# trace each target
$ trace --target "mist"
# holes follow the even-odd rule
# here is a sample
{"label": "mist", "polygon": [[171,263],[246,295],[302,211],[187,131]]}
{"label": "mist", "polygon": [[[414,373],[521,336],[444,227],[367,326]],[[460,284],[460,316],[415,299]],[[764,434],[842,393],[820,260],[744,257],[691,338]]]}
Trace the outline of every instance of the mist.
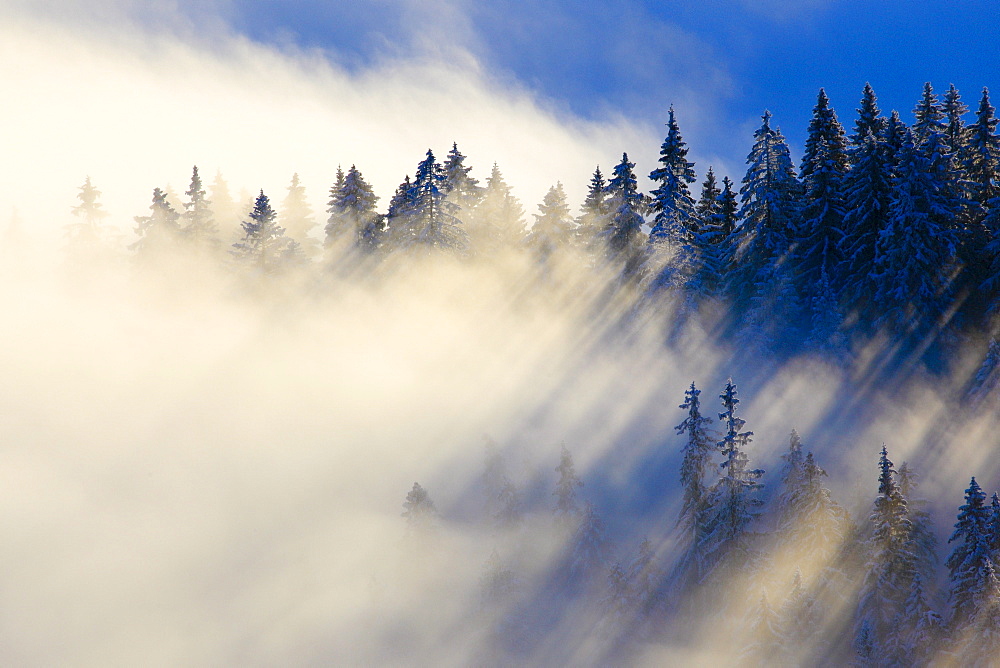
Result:
{"label": "mist", "polygon": [[[852,551],[877,495],[879,448],[915,469],[941,554],[970,475],[991,492],[1000,482],[995,457],[996,397],[964,394],[981,361],[981,345],[962,348],[947,375],[916,370],[887,382],[876,362],[893,343],[876,338],[844,364],[814,353],[770,356],[733,339],[725,299],[693,310],[682,298],[629,282],[603,253],[578,244],[541,257],[520,245],[494,253],[401,252],[373,258],[327,249],[317,259],[271,275],[249,271],[231,258],[232,228],[212,253],[145,258],[128,249],[154,186],[183,192],[195,163],[207,181],[219,170],[246,220],[247,199],[263,189],[278,203],[293,173],[299,173],[318,220],[338,166],[359,165],[384,203],[430,144],[440,156],[456,141],[484,180],[496,161],[531,219],[547,188],[560,180],[576,204],[596,163],[611,165],[624,150],[651,167],[660,130],[629,122],[581,120],[490,74],[463,49],[415,60],[387,58],[371,70],[348,71],[322,54],[257,45],[213,20],[201,26],[163,6],[166,27],[156,31],[128,2],[75,25],[21,3],[4,12],[0,57],[21,97],[0,110],[5,125],[20,129],[4,141],[12,158],[0,166],[0,197],[18,212],[0,247],[0,364],[9,389],[0,398],[0,528],[0,660],[10,665],[410,665],[750,664],[743,648],[759,645],[755,608],[763,594],[777,607],[791,594],[793,571],[827,613],[789,661],[834,664],[848,656],[865,561]],[[691,573],[679,514],[685,390],[695,381],[717,432],[726,380],[738,383],[751,465],[764,470],[764,510],[779,503],[778,476],[793,428],[829,475],[822,483],[843,510],[841,539],[803,553],[762,531],[757,542],[766,564],[719,573],[701,583]],[[77,188],[91,175],[115,230],[98,252],[76,255],[63,239]],[[608,567],[638,563],[659,603],[632,609],[608,594]],[[603,526],[603,567],[571,577],[583,517]],[[580,479],[578,515],[559,516],[557,466],[570,453]],[[435,509],[413,512],[416,490],[426,491]],[[942,586],[930,597],[939,611],[948,606]]]}

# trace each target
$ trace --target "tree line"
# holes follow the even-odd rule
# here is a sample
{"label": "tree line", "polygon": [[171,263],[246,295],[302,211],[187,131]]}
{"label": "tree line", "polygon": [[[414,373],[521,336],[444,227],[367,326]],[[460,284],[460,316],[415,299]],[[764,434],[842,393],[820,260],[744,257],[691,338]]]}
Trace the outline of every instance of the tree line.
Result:
{"label": "tree line", "polygon": [[[629,555],[616,548],[596,507],[581,498],[582,483],[568,448],[562,446],[549,513],[552,526],[543,530],[566,544],[542,578],[519,571],[515,557],[536,535],[526,528],[533,511],[508,473],[495,444],[490,443],[480,487],[484,499],[483,520],[516,539],[493,551],[482,568],[479,611],[505,652],[530,654],[538,633],[533,606],[558,605],[589,608],[599,620],[595,629],[618,661],[639,643],[676,642],[707,621],[721,637],[738,639],[727,644],[728,662],[748,665],[804,664],[808,665],[914,666],[951,661],[963,665],[988,665],[1000,647],[1000,584],[995,571],[1000,552],[1000,498],[994,493],[990,501],[973,477],[948,543],[947,581],[938,586],[939,547],[926,500],[919,495],[919,477],[908,463],[896,468],[883,445],[871,477],[878,485],[867,516],[853,518],[823,483],[827,474],[793,429],[772,491],[765,493],[765,472],[750,465],[751,432],[739,414],[738,388],[730,379],[719,396],[721,407],[717,422],[704,414],[699,391],[693,382],[683,395],[684,418],[675,430],[682,438],[679,480],[682,495],[674,526],[651,531]],[[407,533],[433,541],[434,528],[444,521],[425,488],[415,482],[403,504]]]}

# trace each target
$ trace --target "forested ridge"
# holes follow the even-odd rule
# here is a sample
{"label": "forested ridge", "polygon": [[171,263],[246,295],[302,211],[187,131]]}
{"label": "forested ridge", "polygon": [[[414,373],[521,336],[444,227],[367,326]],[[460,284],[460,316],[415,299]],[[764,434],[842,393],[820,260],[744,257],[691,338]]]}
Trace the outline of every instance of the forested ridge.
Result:
{"label": "forested ridge", "polygon": [[[1000,347],[994,338],[1000,298],[1000,136],[987,89],[972,113],[952,85],[940,99],[928,82],[907,123],[895,110],[885,116],[870,85],[865,87],[852,125],[846,129],[820,89],[798,167],[774,117],[764,111],[739,181],[707,168],[700,183],[672,107],[648,193],[641,190],[636,165],[623,153],[617,164],[595,168],[583,202],[571,204],[557,181],[530,217],[495,163],[481,182],[455,142],[441,160],[431,149],[389,197],[378,197],[359,169],[365,155],[335,174],[322,214],[312,209],[296,174],[280,204],[263,192],[237,203],[221,173],[207,186],[196,166],[183,196],[155,187],[148,214],[134,216],[134,240],[125,242],[108,222],[100,192],[89,176],[80,188],[64,251],[69,277],[119,263],[133,273],[170,282],[172,273],[210,264],[254,295],[276,285],[315,293],[343,283],[392,283],[401,265],[425,271],[437,264],[529,267],[510,286],[513,301],[530,301],[531,286],[539,286],[578,307],[595,331],[578,345],[585,353],[612,339],[625,350],[651,320],[665,348],[709,346],[731,351],[726,385],[708,403],[694,382],[660,405],[680,422],[658,447],[673,449],[678,466],[652,493],[672,501],[670,522],[631,528],[622,536],[646,535],[634,544],[607,529],[607,494],[591,496],[574,464],[574,444],[566,441],[546,470],[514,475],[500,445],[488,441],[484,472],[462,511],[434,507],[432,487],[414,483],[403,501],[399,569],[372,575],[372,601],[393,610],[393,582],[402,577],[437,581],[446,532],[465,530],[487,537],[491,554],[482,566],[470,626],[477,659],[491,665],[565,659],[601,665],[705,657],[725,665],[993,665],[1000,643],[1000,500],[973,479],[955,481],[955,501],[965,488],[964,504],[952,512],[952,498],[923,498],[918,468],[889,459],[897,443],[868,443],[864,501],[839,502],[825,481],[826,451],[809,451],[791,414],[783,428],[790,435],[775,470],[755,461],[752,426],[741,415],[737,381],[807,358],[845,375],[855,407],[917,379],[945,388],[956,422],[995,407]],[[588,628],[581,653],[554,650],[572,626]],[[956,515],[953,533],[941,541],[933,516]],[[408,643],[405,631],[388,629],[383,644]]]}

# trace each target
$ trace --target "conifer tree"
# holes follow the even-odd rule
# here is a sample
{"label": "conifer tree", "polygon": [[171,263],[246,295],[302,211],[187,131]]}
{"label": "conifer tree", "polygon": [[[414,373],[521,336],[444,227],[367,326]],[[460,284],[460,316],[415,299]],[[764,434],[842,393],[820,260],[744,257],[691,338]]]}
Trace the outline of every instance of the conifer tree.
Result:
{"label": "conifer tree", "polygon": [[633,171],[635,164],[629,161],[627,154],[623,153],[622,160],[615,168],[613,177],[606,187],[608,205],[611,212],[609,220],[604,232],[604,236],[611,259],[623,265],[622,275],[627,278],[637,277],[645,260],[645,241],[642,233],[644,202],[644,197],[638,190],[636,178]]}
{"label": "conifer tree", "polygon": [[944,135],[948,125],[943,111],[934,92],[930,82],[925,82],[922,97],[913,110],[915,119],[912,129],[914,144],[921,144],[932,134]]}
{"label": "conifer tree", "polygon": [[[963,163],[967,153],[968,139],[968,132],[963,117],[968,111],[968,107],[962,102],[959,92],[952,83],[944,96],[942,110],[945,116],[946,126],[944,132],[949,152],[956,157],[959,165]],[[959,166],[959,172],[964,171]]]}
{"label": "conifer tree", "polygon": [[486,609],[502,609],[515,597],[518,592],[520,584],[516,575],[509,565],[501,559],[498,552],[494,549],[484,565],[480,580],[480,606]]}
{"label": "conifer tree", "polygon": [[747,539],[751,523],[760,515],[759,508],[763,502],[758,496],[763,486],[759,481],[764,473],[763,469],[749,469],[749,460],[746,450],[754,433],[742,430],[746,422],[735,414],[739,403],[737,387],[730,378],[721,396],[724,411],[719,414],[719,420],[725,424],[726,432],[717,445],[725,459],[720,465],[720,478],[713,488],[710,503],[713,512],[703,539],[702,556],[710,568],[725,560],[729,561],[729,565],[737,568],[748,561],[751,555]]}
{"label": "conifer tree", "polygon": [[607,185],[599,166],[595,169],[588,187],[587,195],[581,209],[581,214],[577,219],[577,237],[580,244],[585,247],[593,245],[603,234],[609,220],[610,212],[610,204],[608,200]]}
{"label": "conifer tree", "polygon": [[724,242],[735,227],[738,206],[729,177],[724,177],[724,190],[719,189],[713,169],[709,167],[695,211],[698,220],[699,236],[698,242],[699,262],[699,274],[697,284],[703,294],[708,295],[716,293],[723,286],[724,264]]}
{"label": "conifer tree", "polygon": [[456,252],[465,252],[468,244],[467,236],[461,227],[461,223],[456,216],[458,206],[449,201],[440,187],[445,177],[440,165],[435,160],[433,152],[429,149],[424,160],[419,163],[414,179],[405,197],[406,209],[397,216],[401,224],[396,241],[402,248],[414,248],[448,250]]}
{"label": "conifer tree", "polygon": [[713,168],[710,166],[706,173],[706,178],[702,185],[701,192],[697,203],[695,206],[695,212],[703,226],[711,226],[714,222],[720,208],[719,197],[723,191],[719,189]]}
{"label": "conifer tree", "polygon": [[167,199],[167,193],[159,188],[155,188],[153,192],[152,203],[150,207],[151,214],[147,216],[136,216],[134,219],[137,224],[135,231],[139,239],[129,246],[141,255],[158,254],[168,252],[176,248],[176,244],[180,230],[179,223],[180,214],[171,206]]}
{"label": "conifer tree", "polygon": [[281,213],[279,217],[287,236],[295,240],[306,257],[312,258],[319,254],[320,250],[319,242],[309,235],[317,224],[312,210],[306,198],[305,187],[301,185],[299,176],[296,172],[292,177],[282,204]]}
{"label": "conifer tree", "polygon": [[[873,277],[878,289],[875,300],[882,312],[880,322],[895,331],[907,332],[937,324],[949,307],[957,242],[954,232],[954,202],[943,190],[935,168],[915,145],[913,135],[908,132],[898,158],[898,166],[892,180],[892,194],[887,225],[879,236],[874,260]],[[935,143],[934,135],[928,135],[927,143]]]}
{"label": "conifer tree", "polygon": [[79,222],[66,226],[70,244],[77,247],[86,247],[99,243],[105,235],[102,221],[109,215],[100,202],[101,192],[91,184],[91,178],[87,176],[77,195],[80,203],[71,209],[72,214],[78,218]]}
{"label": "conifer tree", "polygon": [[353,163],[346,174],[338,168],[337,184],[332,188],[328,211],[330,215],[326,228],[326,246],[330,248],[338,244],[339,239],[347,240],[366,251],[372,251],[378,244],[382,231],[382,221],[376,211],[376,204],[379,198]]}
{"label": "conifer tree", "polygon": [[[855,131],[850,138],[853,150],[848,153],[853,156],[855,150],[863,145],[867,137],[879,137],[883,135],[887,124],[886,120],[882,115],[877,103],[877,98],[870,84],[866,82],[863,92],[860,106],[857,110],[858,116],[855,122]],[[858,164],[852,160],[852,164]]]}
{"label": "conifer tree", "polygon": [[733,182],[727,175],[723,179],[723,187],[718,199],[719,203],[719,207],[716,219],[716,225],[721,233],[719,244],[724,243],[736,230],[739,220],[739,204],[736,193],[733,189]]}
{"label": "conifer tree", "polygon": [[520,490],[510,479],[505,477],[503,484],[498,495],[498,509],[494,517],[495,522],[497,527],[503,529],[515,529],[522,523],[522,496]]}
{"label": "conifer tree", "polygon": [[777,520],[779,528],[786,522],[790,515],[794,515],[794,510],[800,503],[804,492],[805,464],[805,454],[802,449],[801,438],[794,428],[789,435],[789,443],[787,451],[781,456],[782,466],[779,475],[779,488],[777,500]]}
{"label": "conifer tree", "polygon": [[413,532],[425,530],[433,525],[438,517],[438,512],[428,493],[422,486],[415,482],[412,488],[407,495],[403,505],[404,510],[402,516],[406,519],[408,531]]}
{"label": "conifer tree", "polygon": [[739,216],[744,222],[728,240],[728,291],[736,302],[737,309],[744,311],[744,329],[759,346],[766,348],[778,322],[794,322],[798,306],[791,279],[787,257],[793,241],[799,188],[787,145],[781,133],[770,125],[771,113],[765,112],[762,125],[754,134],[755,142],[747,159],[748,168],[740,191],[742,204]]}
{"label": "conifer tree", "polygon": [[[1000,137],[996,133],[998,121],[994,114],[995,110],[990,102],[988,89],[984,88],[976,116],[976,122],[968,127],[968,140],[963,162],[963,167],[968,200],[967,207],[964,261],[971,286],[978,286],[988,279],[991,262],[990,243],[998,238],[997,214],[995,204],[999,203],[1000,189],[996,186],[1000,180]],[[984,295],[980,295],[978,290],[972,290],[972,306],[981,309],[989,305],[989,291]]]}
{"label": "conifer tree", "polygon": [[445,177],[442,188],[450,200],[458,206],[463,220],[468,219],[468,214],[480,201],[483,195],[483,189],[479,185],[478,179],[471,176],[472,166],[465,166],[466,157],[457,149],[457,142],[453,142],[452,148],[447,155],[443,167]]}
{"label": "conifer tree", "polygon": [[763,667],[774,665],[784,656],[787,649],[781,627],[781,620],[778,613],[774,610],[768,601],[766,593],[763,593],[759,602],[751,614],[750,621],[750,641],[740,655],[742,665]]}
{"label": "conifer tree", "polygon": [[248,217],[242,224],[244,235],[242,240],[234,244],[231,253],[238,261],[264,274],[273,272],[296,263],[300,257],[300,251],[297,243],[285,236],[283,227],[277,225],[277,214],[271,207],[269,199],[261,190]]}
{"label": "conifer tree", "polygon": [[781,608],[780,615],[780,627],[785,641],[790,647],[797,648],[808,646],[810,637],[814,630],[818,620],[818,614],[817,603],[803,584],[800,570],[796,568],[793,577],[792,587]]}
{"label": "conifer tree", "polygon": [[876,646],[887,655],[894,656],[899,652],[898,637],[895,633],[895,620],[902,610],[910,589],[915,570],[915,556],[911,549],[912,524],[909,518],[906,500],[899,490],[896,471],[883,445],[879,462],[879,488],[869,520],[871,529],[867,547],[868,557],[861,589],[857,616],[860,632],[867,623]]}
{"label": "conifer tree", "polygon": [[198,245],[214,247],[218,245],[218,230],[210,203],[207,198],[197,166],[193,166],[192,176],[189,188],[186,192],[188,200],[184,205],[185,209],[183,216],[185,223],[183,233],[188,240]]}
{"label": "conifer tree", "polygon": [[345,204],[341,201],[345,185],[346,176],[341,166],[338,165],[334,182],[329,191],[328,207],[325,211],[329,214],[324,230],[325,234],[324,246],[329,248],[335,245],[339,240],[349,236],[350,229],[345,218]]}
{"label": "conifer tree", "polygon": [[506,182],[498,166],[494,164],[483,191],[482,196],[469,219],[470,227],[469,234],[472,245],[480,253],[487,255],[494,253],[500,249],[513,246],[523,239],[525,222],[523,207]]}
{"label": "conifer tree", "polygon": [[844,261],[838,271],[843,287],[844,302],[862,317],[862,323],[869,321],[875,314],[871,296],[875,288],[872,271],[878,240],[887,225],[892,191],[891,173],[893,168],[891,150],[885,137],[870,134],[864,136],[852,152],[853,168],[845,175],[844,186],[845,199],[844,234],[841,241],[841,255]]}
{"label": "conifer tree", "polygon": [[797,245],[794,258],[796,274],[802,291],[806,294],[814,291],[824,273],[829,277],[840,278],[834,274],[839,267],[844,211],[844,179],[848,166],[847,147],[845,133],[823,89],[821,88],[809,127],[801,168],[801,177],[805,191],[804,196],[806,204],[802,210],[797,235]]}
{"label": "conifer tree", "polygon": [[990,548],[989,523],[990,512],[986,505],[985,495],[973,476],[965,495],[965,503],[960,507],[955,528],[948,542],[956,544],[946,562],[949,571],[951,584],[951,613],[950,624],[956,629],[960,629],[973,622],[990,606],[997,603],[993,600],[994,586],[987,574],[996,572]]}
{"label": "conifer tree", "polygon": [[210,187],[209,198],[214,219],[219,228],[219,236],[224,239],[232,238],[239,226],[239,220],[242,213],[231,195],[228,185],[221,172],[217,170],[213,182]]}
{"label": "conifer tree", "polygon": [[922,579],[918,572],[912,579],[910,592],[905,602],[903,611],[898,622],[898,631],[901,641],[900,657],[902,665],[927,665],[941,640],[944,630],[944,622],[940,615],[931,608],[924,591]]}
{"label": "conifer tree", "polygon": [[620,562],[615,562],[608,571],[606,591],[600,606],[604,609],[604,614],[608,617],[617,625],[623,625],[630,616],[634,607],[633,593],[624,568]]}
{"label": "conifer tree", "polygon": [[915,568],[922,577],[924,582],[933,583],[938,563],[937,550],[937,539],[934,531],[932,519],[926,509],[927,501],[918,496],[919,478],[906,461],[902,463],[898,470],[898,479],[900,492],[906,500],[909,516],[912,526],[912,531],[910,539],[915,559]]}
{"label": "conifer tree", "polygon": [[603,522],[597,514],[593,505],[589,502],[585,505],[580,522],[571,542],[571,549],[566,571],[570,578],[578,582],[585,578],[605,569],[610,561],[610,545],[606,536]]}
{"label": "conifer tree", "polygon": [[[705,292],[701,280],[706,259],[704,249],[710,245],[708,230],[704,229],[688,186],[695,181],[693,164],[686,159],[688,149],[682,138],[671,106],[669,112],[668,133],[660,149],[659,166],[650,173],[650,179],[658,184],[651,194],[651,210],[654,216],[649,236],[650,247],[658,265],[659,274],[655,279],[653,288],[672,287],[687,290],[686,300],[690,308],[694,307],[693,298]],[[716,264],[711,257],[709,263]]]}
{"label": "conifer tree", "polygon": [[683,455],[680,472],[680,480],[683,490],[681,511],[677,523],[690,537],[692,546],[696,546],[702,536],[708,517],[708,488],[704,480],[710,466],[716,443],[708,427],[711,423],[711,418],[702,416],[700,406],[700,392],[692,381],[690,388],[685,391],[684,402],[678,407],[688,412],[685,418],[675,429],[678,435],[687,435],[687,439],[682,449]]}
{"label": "conifer tree", "polygon": [[694,213],[695,205],[688,186],[696,180],[692,163],[687,160],[687,146],[682,139],[672,105],[669,110],[668,132],[660,150],[659,166],[650,173],[649,178],[658,184],[651,194],[654,217],[649,241],[656,243],[667,241],[678,244],[692,243],[699,230]]}
{"label": "conifer tree", "polygon": [[998,119],[995,115],[995,109],[990,101],[988,89],[984,87],[974,123],[968,127],[968,149],[964,163],[964,168],[970,191],[968,197],[980,207],[980,220],[984,216],[990,201],[1000,193],[997,186],[1000,179],[1000,138],[997,134]]}
{"label": "conifer tree", "polygon": [[659,584],[660,577],[654,564],[654,549],[648,538],[644,537],[639,546],[635,557],[627,566],[626,573],[636,608],[636,614],[641,615],[656,603],[656,590]]}
{"label": "conifer tree", "polygon": [[543,260],[552,255],[555,251],[568,245],[575,232],[575,226],[570,214],[562,184],[558,183],[551,187],[538,207],[539,213],[534,215],[535,221],[527,235],[526,240],[527,244],[534,249]]}
{"label": "conifer tree", "polygon": [[989,545],[995,563],[1000,561],[1000,498],[996,492],[991,496],[991,506],[988,526],[989,530]]}

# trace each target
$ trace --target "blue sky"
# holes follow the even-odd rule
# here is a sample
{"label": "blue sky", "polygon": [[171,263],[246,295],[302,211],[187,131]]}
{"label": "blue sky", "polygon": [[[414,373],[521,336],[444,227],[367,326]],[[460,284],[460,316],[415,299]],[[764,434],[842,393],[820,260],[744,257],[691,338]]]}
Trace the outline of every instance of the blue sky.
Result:
{"label": "blue sky", "polygon": [[[299,173],[318,209],[339,164],[357,163],[385,201],[430,146],[441,156],[456,140],[481,180],[496,161],[530,216],[550,185],[561,180],[574,207],[581,201],[595,163],[608,173],[626,150],[642,177],[653,169],[671,103],[700,178],[709,166],[739,182],[762,111],[770,108],[798,158],[818,89],[824,86],[843,123],[850,129],[864,82],[872,82],[883,110],[898,109],[907,121],[926,80],[941,94],[953,82],[973,109],[984,85],[1000,96],[1000,40],[994,35],[1000,12],[992,3],[955,0],[944,6],[921,2],[838,0],[707,0],[677,2],[628,0],[614,2],[482,0],[0,0],[0,65],[15,96],[0,112],[0,126],[19,129],[3,142],[15,158],[0,166],[0,201],[12,201],[24,215],[65,216],[76,188],[89,173],[99,183],[124,229],[131,229],[131,216],[146,209],[152,186],[183,184],[195,163],[207,174],[224,173],[236,192],[283,192],[292,173]],[[39,185],[30,174],[47,173],[51,181]]]}
{"label": "blue sky", "polygon": [[994,3],[954,1],[946,4],[896,1],[871,3],[854,0],[800,0],[794,3],[771,0],[707,0],[676,2],[629,0],[611,3],[556,1],[541,3],[513,1],[477,2],[414,2],[382,0],[345,3],[260,0],[253,3],[231,3],[225,10],[232,27],[260,41],[322,49],[347,67],[364,67],[382,59],[418,55],[429,49],[461,48],[470,51],[493,76],[516,81],[552,105],[589,119],[621,114],[636,120],[663,121],[667,105],[677,104],[682,129],[695,153],[741,161],[749,148],[751,130],[763,109],[770,108],[795,149],[800,148],[818,88],[825,87],[845,126],[851,123],[863,83],[871,81],[885,111],[896,107],[907,121],[924,81],[931,81],[939,93],[955,82],[968,106],[975,108],[983,85],[999,90],[996,64],[1000,59],[1000,42],[995,33],[1000,11]]}

